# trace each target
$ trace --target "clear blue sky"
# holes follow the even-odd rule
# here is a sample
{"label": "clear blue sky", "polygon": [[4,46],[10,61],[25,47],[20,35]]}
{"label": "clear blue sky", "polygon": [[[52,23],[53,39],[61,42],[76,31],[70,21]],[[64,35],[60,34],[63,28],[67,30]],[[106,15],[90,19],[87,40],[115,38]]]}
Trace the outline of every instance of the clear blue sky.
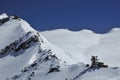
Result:
{"label": "clear blue sky", "polygon": [[90,29],[96,32],[100,33],[104,33],[108,32],[111,28],[116,27],[120,27],[120,0],[0,0],[0,13],[6,12],[9,15],[17,15],[26,20],[36,29],[41,31],[45,30],[49,30],[59,28],[66,28],[72,30]]}

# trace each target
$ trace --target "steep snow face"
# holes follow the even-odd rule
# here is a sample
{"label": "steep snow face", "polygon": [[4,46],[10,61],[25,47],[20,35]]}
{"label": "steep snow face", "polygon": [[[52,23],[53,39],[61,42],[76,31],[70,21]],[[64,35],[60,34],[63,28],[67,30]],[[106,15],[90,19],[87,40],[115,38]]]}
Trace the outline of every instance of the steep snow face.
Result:
{"label": "steep snow face", "polygon": [[37,59],[33,59],[34,56],[37,56],[38,50],[39,49],[38,44],[38,39],[35,35],[35,33],[31,34],[33,33],[25,33],[27,34],[22,37],[19,37],[18,40],[13,41],[13,42],[8,45],[6,45],[6,47],[1,49],[0,52],[0,66],[1,64],[0,69],[0,79],[5,80],[5,79],[21,72],[21,70],[25,68],[27,66],[34,62]]}
{"label": "steep snow face", "polygon": [[97,34],[89,30],[85,30],[74,32],[75,31],[64,30],[62,29],[50,31],[46,31],[41,33],[43,35],[51,42],[57,45],[58,46],[59,46],[63,49],[69,52],[72,56],[73,57],[79,61],[77,62],[82,62],[87,63],[91,61],[89,60],[91,55],[96,55],[100,57],[100,59],[110,66],[120,66],[119,62],[120,58],[119,59],[120,53],[120,48],[119,50],[120,44],[119,46],[120,40],[120,30],[119,28],[115,28],[113,29],[108,33],[104,34]]}
{"label": "steep snow face", "polygon": [[22,19],[18,20],[20,19],[12,19],[2,25],[0,27],[0,49],[4,48],[7,44],[8,45],[14,41],[19,39],[19,38],[23,36],[28,32],[32,31],[33,33],[34,29],[31,28],[30,25],[23,20]]}

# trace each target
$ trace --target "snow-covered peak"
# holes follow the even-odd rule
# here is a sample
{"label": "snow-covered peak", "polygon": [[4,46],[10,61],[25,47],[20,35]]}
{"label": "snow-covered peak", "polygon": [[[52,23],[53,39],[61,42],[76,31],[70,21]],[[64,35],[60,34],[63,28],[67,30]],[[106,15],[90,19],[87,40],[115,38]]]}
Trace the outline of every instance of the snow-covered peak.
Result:
{"label": "snow-covered peak", "polygon": [[0,19],[7,18],[9,16],[5,13],[3,13],[0,15]]}
{"label": "snow-covered peak", "polygon": [[0,45],[1,43],[0,49],[6,46],[7,45],[8,45],[12,42],[19,39],[19,38],[23,36],[28,32],[34,32],[35,30],[25,21],[21,19],[10,19],[10,20],[6,22],[0,26],[0,40],[1,38]]}
{"label": "snow-covered peak", "polygon": [[[31,74],[31,71],[35,71],[34,67],[35,67],[43,72],[39,72],[38,70],[38,73],[43,74],[59,71],[61,67],[62,68],[68,66],[68,64],[72,64],[75,63],[75,62],[69,54],[63,50],[52,44],[46,39],[37,31],[32,28],[29,23],[28,23],[24,20],[15,16],[14,17],[6,18],[5,18],[1,20],[0,29],[0,65],[0,79],[1,79],[5,80],[8,76],[9,78],[15,75],[22,74],[24,74],[24,72],[29,73],[29,69]],[[24,78],[23,80],[25,80]],[[8,70],[9,69],[11,70]]]}

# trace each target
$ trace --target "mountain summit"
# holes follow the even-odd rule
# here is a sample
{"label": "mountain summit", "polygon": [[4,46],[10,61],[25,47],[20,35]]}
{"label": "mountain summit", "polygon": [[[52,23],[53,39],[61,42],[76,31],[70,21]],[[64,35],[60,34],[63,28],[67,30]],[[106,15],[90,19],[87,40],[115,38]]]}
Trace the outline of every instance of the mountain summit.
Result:
{"label": "mountain summit", "polygon": [[[120,73],[120,69],[116,67],[110,68],[92,68],[88,66],[85,64],[79,62],[79,64],[76,60],[72,55],[65,51],[52,44],[40,34],[41,33],[35,30],[24,20],[16,16],[8,16],[5,14],[1,14],[3,15],[0,15],[0,58],[0,80],[111,80],[119,80]],[[72,54],[76,55],[75,53]]]}
{"label": "mountain summit", "polygon": [[[35,70],[35,67],[39,69],[38,72],[43,70],[44,71],[39,73],[45,74],[56,71],[59,71],[61,67],[64,67],[70,64],[74,63],[74,59],[73,61],[67,52],[66,54],[65,51],[48,42],[40,33],[32,28],[27,22],[20,18],[14,18],[17,16],[10,16],[4,17],[5,14],[3,16],[3,14],[0,16],[4,18],[0,18],[2,19],[0,20],[4,22],[0,25],[0,45],[0,66],[0,79],[5,80],[6,78],[8,79],[13,76],[18,74],[28,73],[32,72],[31,73]],[[27,75],[29,74],[25,74]],[[24,78],[23,80],[25,80]]]}

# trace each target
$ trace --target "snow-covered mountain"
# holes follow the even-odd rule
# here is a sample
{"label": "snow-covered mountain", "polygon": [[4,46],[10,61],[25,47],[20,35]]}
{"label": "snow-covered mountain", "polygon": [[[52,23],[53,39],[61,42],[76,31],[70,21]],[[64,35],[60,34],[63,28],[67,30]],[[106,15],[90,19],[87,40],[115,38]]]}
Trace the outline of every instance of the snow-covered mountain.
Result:
{"label": "snow-covered mountain", "polygon": [[[110,48],[105,48],[108,49],[104,51],[104,47],[109,47],[106,45],[112,45],[116,48],[115,42],[119,41],[119,38],[117,39],[116,31],[120,32],[118,30],[114,30],[110,33],[103,35],[105,36],[99,37],[102,35],[98,34],[93,34],[93,32],[87,30],[81,31],[76,33],[67,31],[69,33],[66,33],[66,30],[64,35],[59,34],[61,33],[64,34],[64,30],[55,31],[49,32],[43,32],[42,34],[46,36],[51,42],[57,44],[55,45],[51,44],[48,40],[41,35],[41,33],[35,30],[24,20],[16,16],[8,16],[4,13],[5,14],[0,15],[0,80],[120,80],[120,69],[119,67],[99,68],[92,68],[81,62],[85,62],[87,63],[88,58],[92,51],[95,51],[95,55],[99,55],[100,52],[99,52],[98,48],[102,51],[102,48],[104,53],[106,51]],[[81,36],[80,38],[76,37],[75,39],[75,35],[79,33]],[[107,58],[105,60],[107,64],[107,60],[113,61],[109,58]],[[47,37],[50,36],[52,32],[53,38]],[[105,54],[105,58],[108,56],[109,57],[108,54]],[[103,61],[104,57],[100,56]],[[109,43],[106,39],[110,39]],[[120,63],[117,60],[116,64]],[[75,49],[78,47],[75,47],[79,45],[78,49]],[[55,42],[51,40],[55,40],[57,42]],[[69,50],[67,50],[67,45],[68,47]],[[119,58],[115,56],[116,59]],[[79,44],[79,40],[81,41]],[[119,45],[118,42],[117,45]],[[112,56],[112,55],[113,54],[109,55]],[[68,38],[66,37],[69,36]]]}

